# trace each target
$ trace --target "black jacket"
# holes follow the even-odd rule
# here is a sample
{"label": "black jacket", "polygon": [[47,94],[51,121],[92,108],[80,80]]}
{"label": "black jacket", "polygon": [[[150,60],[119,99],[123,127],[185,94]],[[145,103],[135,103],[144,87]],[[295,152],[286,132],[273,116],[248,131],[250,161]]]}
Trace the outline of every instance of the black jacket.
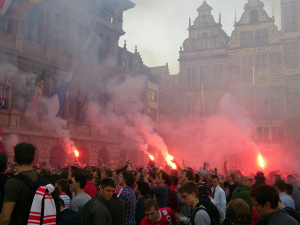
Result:
{"label": "black jacket", "polygon": [[78,213],[67,208],[60,212],[59,219],[57,223],[57,225],[80,225],[80,217],[79,213]]}

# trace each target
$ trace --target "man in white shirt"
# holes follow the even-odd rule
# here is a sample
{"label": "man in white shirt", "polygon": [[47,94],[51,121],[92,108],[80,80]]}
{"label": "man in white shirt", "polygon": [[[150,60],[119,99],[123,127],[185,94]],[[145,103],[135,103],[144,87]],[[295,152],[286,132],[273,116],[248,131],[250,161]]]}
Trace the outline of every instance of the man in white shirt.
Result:
{"label": "man in white shirt", "polygon": [[219,185],[219,179],[217,175],[213,175],[211,178],[211,182],[212,186],[211,190],[212,192],[212,196],[216,201],[219,209],[221,209],[220,216],[220,222],[222,225],[225,219],[226,213],[226,196],[225,192]]}

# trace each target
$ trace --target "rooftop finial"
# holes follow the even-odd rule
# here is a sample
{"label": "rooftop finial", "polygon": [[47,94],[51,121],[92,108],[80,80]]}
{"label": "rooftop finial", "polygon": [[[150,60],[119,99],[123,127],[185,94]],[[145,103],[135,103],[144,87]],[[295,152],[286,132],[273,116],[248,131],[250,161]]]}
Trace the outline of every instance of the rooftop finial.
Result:
{"label": "rooftop finial", "polygon": [[275,7],[273,2],[273,5],[272,18],[276,17],[275,16]]}
{"label": "rooftop finial", "polygon": [[206,3],[206,0],[203,0],[203,3]]}
{"label": "rooftop finial", "polygon": [[219,24],[221,24],[221,13],[219,11]]}
{"label": "rooftop finial", "polygon": [[124,40],[124,48],[126,48],[126,40]]}
{"label": "rooftop finial", "polygon": [[189,17],[189,27],[191,27],[191,17]]}
{"label": "rooftop finial", "polygon": [[237,20],[236,11],[235,9],[235,14],[234,21],[236,24]]}
{"label": "rooftop finial", "polygon": [[135,46],[135,51],[137,54],[137,46]]}

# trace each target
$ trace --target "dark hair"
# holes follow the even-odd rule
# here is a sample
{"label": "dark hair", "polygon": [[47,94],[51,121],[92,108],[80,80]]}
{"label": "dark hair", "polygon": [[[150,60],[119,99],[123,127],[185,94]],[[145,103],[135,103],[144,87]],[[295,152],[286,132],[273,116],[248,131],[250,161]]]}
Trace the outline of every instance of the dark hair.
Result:
{"label": "dark hair", "polygon": [[197,184],[200,180],[200,178],[199,174],[195,174],[195,181]]}
{"label": "dark hair", "polygon": [[123,171],[122,174],[124,178],[125,182],[127,186],[132,188],[134,184],[135,180],[135,177],[131,172],[127,171]]}
{"label": "dark hair", "polygon": [[64,171],[66,170],[62,170],[59,172],[59,176],[60,175],[62,179],[67,179],[68,177],[68,172]]}
{"label": "dark hair", "polygon": [[219,177],[216,175],[212,175],[211,177],[211,181],[213,179],[217,179],[219,182]]}
{"label": "dark hair", "polygon": [[0,153],[0,173],[4,173],[7,168],[7,160],[8,162],[7,155],[5,153],[1,152]]}
{"label": "dark hair", "polygon": [[275,189],[275,188],[268,185],[262,184],[253,189],[250,193],[250,197],[254,198],[261,206],[263,206],[267,203],[265,202],[270,202],[271,207],[272,209],[276,209],[278,208],[279,196],[278,192]]}
{"label": "dark hair", "polygon": [[198,187],[199,196],[208,196],[208,188],[206,183],[200,183],[196,186]]}
{"label": "dark hair", "polygon": [[199,192],[197,187],[196,184],[195,184],[192,182],[187,182],[183,184],[178,190],[180,194],[185,192],[189,194],[192,194],[194,192],[196,195],[197,198],[199,196]]}
{"label": "dark hair", "polygon": [[67,180],[65,179],[60,179],[56,181],[56,184],[59,186],[61,186],[63,192],[67,192],[67,191],[69,188],[69,184]]}
{"label": "dark hair", "polygon": [[40,174],[43,178],[44,177],[50,176],[50,172],[46,169],[45,168],[41,168],[40,170]]}
{"label": "dark hair", "polygon": [[183,173],[185,173],[185,175],[188,179],[188,181],[194,181],[195,177],[194,172],[190,170],[183,170]]}
{"label": "dark hair", "polygon": [[286,190],[286,185],[285,181],[284,181],[281,179],[277,179],[275,182],[275,186],[278,186],[276,187],[280,190],[278,191],[285,192]]}
{"label": "dark hair", "polygon": [[286,191],[288,195],[292,195],[293,191],[293,186],[290,184],[286,184],[286,188],[285,186],[286,190]]}
{"label": "dark hair", "polygon": [[149,184],[147,182],[141,181],[137,181],[138,190],[140,191],[142,196],[145,196],[149,193],[150,189]]}
{"label": "dark hair", "polygon": [[170,177],[167,173],[163,172],[161,174],[163,180],[165,180],[165,184],[169,186],[170,187],[172,183],[172,182]]}
{"label": "dark hair", "polygon": [[151,178],[156,179],[156,172],[155,171],[151,171],[150,173],[149,171],[149,177],[153,177]]}
{"label": "dark hair", "polygon": [[111,178],[106,178],[102,180],[101,180],[100,184],[103,189],[109,186],[112,187],[116,188],[116,182]]}
{"label": "dark hair", "polygon": [[234,174],[230,172],[229,175],[234,181],[235,177]]}
{"label": "dark hair", "polygon": [[274,174],[274,176],[273,176],[275,180],[281,179],[281,178],[280,174]]}
{"label": "dark hair", "polygon": [[59,198],[59,205],[64,207],[65,209],[65,204],[64,200],[60,197]]}
{"label": "dark hair", "polygon": [[19,143],[14,147],[14,151],[15,159],[16,163],[20,165],[31,165],[31,164],[34,160],[35,153],[36,149],[32,144],[26,143]]}
{"label": "dark hair", "polygon": [[85,167],[84,167],[82,171],[83,175],[85,175],[88,180],[91,180],[93,173],[92,175],[92,171],[91,167],[87,166]]}
{"label": "dark hair", "polygon": [[171,175],[170,178],[172,182],[172,183],[173,186],[177,186],[178,184],[179,179],[178,178],[177,176]]}
{"label": "dark hair", "polygon": [[112,171],[107,169],[105,169],[104,172],[107,177],[112,177]]}
{"label": "dark hair", "polygon": [[87,181],[86,177],[83,173],[79,172],[76,172],[72,174],[72,178],[73,176],[76,182],[80,182],[80,188],[83,189],[84,189],[85,186]]}
{"label": "dark hair", "polygon": [[158,204],[157,201],[151,198],[148,199],[144,202],[143,209],[145,211],[151,210],[154,206],[155,209],[156,210],[160,209],[158,208]]}
{"label": "dark hair", "polygon": [[230,220],[231,224],[236,225],[248,225],[250,220],[250,209],[249,205],[242,199],[238,198],[230,201],[226,209],[226,217]]}
{"label": "dark hair", "polygon": [[290,174],[291,175],[286,176],[288,177],[286,178],[295,179],[295,176]]}

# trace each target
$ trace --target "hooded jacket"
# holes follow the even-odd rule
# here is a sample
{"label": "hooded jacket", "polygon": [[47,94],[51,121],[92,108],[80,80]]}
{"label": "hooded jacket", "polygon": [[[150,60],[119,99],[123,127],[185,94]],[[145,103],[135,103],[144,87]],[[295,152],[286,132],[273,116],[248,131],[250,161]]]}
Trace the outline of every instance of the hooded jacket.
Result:
{"label": "hooded jacket", "polygon": [[250,188],[249,187],[242,184],[239,184],[237,188],[233,191],[232,198],[233,199],[240,198],[246,201],[248,204],[250,208],[251,213],[253,207],[251,199],[249,193]]}

